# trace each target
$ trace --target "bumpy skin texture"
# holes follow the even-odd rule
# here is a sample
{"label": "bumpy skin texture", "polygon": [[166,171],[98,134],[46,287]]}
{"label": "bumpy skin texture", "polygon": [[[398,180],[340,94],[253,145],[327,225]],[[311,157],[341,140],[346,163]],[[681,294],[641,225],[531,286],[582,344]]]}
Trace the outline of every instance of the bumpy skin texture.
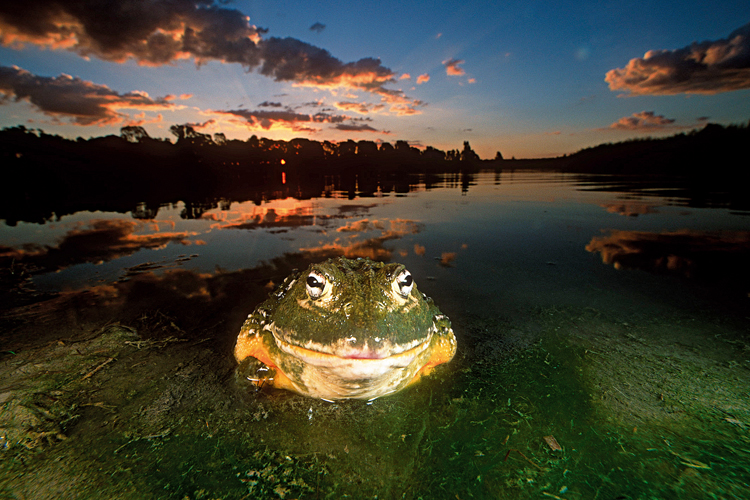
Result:
{"label": "bumpy skin texture", "polygon": [[258,383],[272,383],[274,387],[288,389],[307,396],[330,400],[353,398],[372,399],[398,391],[427,374],[436,366],[451,360],[456,350],[456,341],[448,318],[442,315],[431,299],[419,292],[408,271],[400,264],[386,264],[365,259],[336,258],[311,266],[305,271],[292,274],[247,318],[240,332],[235,349],[237,361],[256,370]]}

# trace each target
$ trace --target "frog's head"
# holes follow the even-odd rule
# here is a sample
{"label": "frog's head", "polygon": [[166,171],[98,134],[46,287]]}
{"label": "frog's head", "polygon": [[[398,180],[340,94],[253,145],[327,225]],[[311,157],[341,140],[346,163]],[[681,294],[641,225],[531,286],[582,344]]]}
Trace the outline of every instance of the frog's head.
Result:
{"label": "frog's head", "polygon": [[380,359],[404,352],[429,341],[434,332],[433,317],[439,313],[430,299],[419,292],[411,274],[403,265],[395,263],[389,264],[362,259],[353,260],[340,258],[312,265],[287,283],[274,313],[272,332],[280,346],[298,347],[316,352],[330,354],[343,358],[362,359]]}

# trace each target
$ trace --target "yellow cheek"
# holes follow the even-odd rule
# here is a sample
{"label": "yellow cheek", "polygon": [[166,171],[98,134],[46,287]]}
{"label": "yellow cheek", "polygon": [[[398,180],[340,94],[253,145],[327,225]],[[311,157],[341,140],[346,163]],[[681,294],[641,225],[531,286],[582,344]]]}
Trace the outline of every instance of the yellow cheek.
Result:
{"label": "yellow cheek", "polygon": [[252,329],[248,330],[243,330],[238,337],[234,352],[236,360],[240,362],[248,357],[252,357],[257,359],[268,366],[275,366],[271,360],[266,346],[263,340],[263,335],[255,330]]}

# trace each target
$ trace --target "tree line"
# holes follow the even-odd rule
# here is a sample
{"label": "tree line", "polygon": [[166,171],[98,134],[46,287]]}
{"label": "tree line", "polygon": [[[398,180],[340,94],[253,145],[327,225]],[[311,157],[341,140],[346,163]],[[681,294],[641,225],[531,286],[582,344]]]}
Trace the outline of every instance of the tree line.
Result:
{"label": "tree line", "polygon": [[[340,142],[318,141],[302,138],[296,138],[289,141],[259,138],[254,134],[246,140],[227,139],[224,133],[207,134],[199,132],[190,124],[171,125],[169,131],[176,137],[175,148],[189,148],[208,156],[218,156],[218,159],[229,158],[235,161],[268,162],[305,162],[309,167],[311,162],[324,161],[329,164],[342,163],[348,164],[355,160],[397,160],[402,167],[407,162],[427,163],[454,162],[475,163],[481,160],[473,150],[468,141],[464,141],[463,148],[445,151],[429,146],[421,150],[400,139],[394,143],[363,140],[358,141],[348,140]],[[151,138],[146,130],[140,126],[126,126],[121,128],[120,138],[132,144],[138,144],[146,148],[157,148],[166,144],[173,144],[168,140]]]}
{"label": "tree line", "polygon": [[94,207],[125,213],[140,203],[152,210],[161,204],[182,201],[197,207],[220,200],[252,200],[259,203],[270,196],[303,199],[324,196],[332,189],[356,197],[378,192],[406,192],[420,182],[428,188],[446,173],[466,190],[471,186],[473,174],[482,169],[508,170],[537,169],[573,172],[660,176],[664,174],[683,176],[693,191],[712,197],[723,191],[728,199],[746,199],[747,146],[750,142],[750,124],[727,126],[708,124],[703,129],[659,139],[649,138],[599,145],[557,158],[530,160],[504,159],[499,151],[494,160],[481,160],[466,140],[462,148],[445,152],[429,146],[421,150],[404,141],[377,143],[373,141],[316,141],[307,139],[275,140],[253,136],[245,140],[227,139],[224,134],[205,135],[188,124],[170,126],[175,141],[150,137],[141,126],[122,127],[120,135],[71,140],[21,126],[0,129],[0,157],[3,167],[3,180],[0,184],[0,219],[38,221]]}

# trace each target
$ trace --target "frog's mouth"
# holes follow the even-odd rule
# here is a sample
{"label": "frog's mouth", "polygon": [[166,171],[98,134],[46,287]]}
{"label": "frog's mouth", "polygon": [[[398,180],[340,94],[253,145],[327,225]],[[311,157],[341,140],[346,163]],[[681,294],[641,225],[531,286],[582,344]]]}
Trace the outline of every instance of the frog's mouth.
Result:
{"label": "frog's mouth", "polygon": [[379,373],[386,373],[396,368],[403,368],[409,366],[429,348],[432,337],[432,332],[424,338],[405,346],[392,346],[387,349],[372,350],[366,345],[360,348],[349,347],[338,352],[332,353],[295,345],[281,339],[278,335],[274,334],[274,339],[279,349],[289,355],[307,364],[323,367],[337,368],[351,372],[352,377],[365,376],[370,377]]}

